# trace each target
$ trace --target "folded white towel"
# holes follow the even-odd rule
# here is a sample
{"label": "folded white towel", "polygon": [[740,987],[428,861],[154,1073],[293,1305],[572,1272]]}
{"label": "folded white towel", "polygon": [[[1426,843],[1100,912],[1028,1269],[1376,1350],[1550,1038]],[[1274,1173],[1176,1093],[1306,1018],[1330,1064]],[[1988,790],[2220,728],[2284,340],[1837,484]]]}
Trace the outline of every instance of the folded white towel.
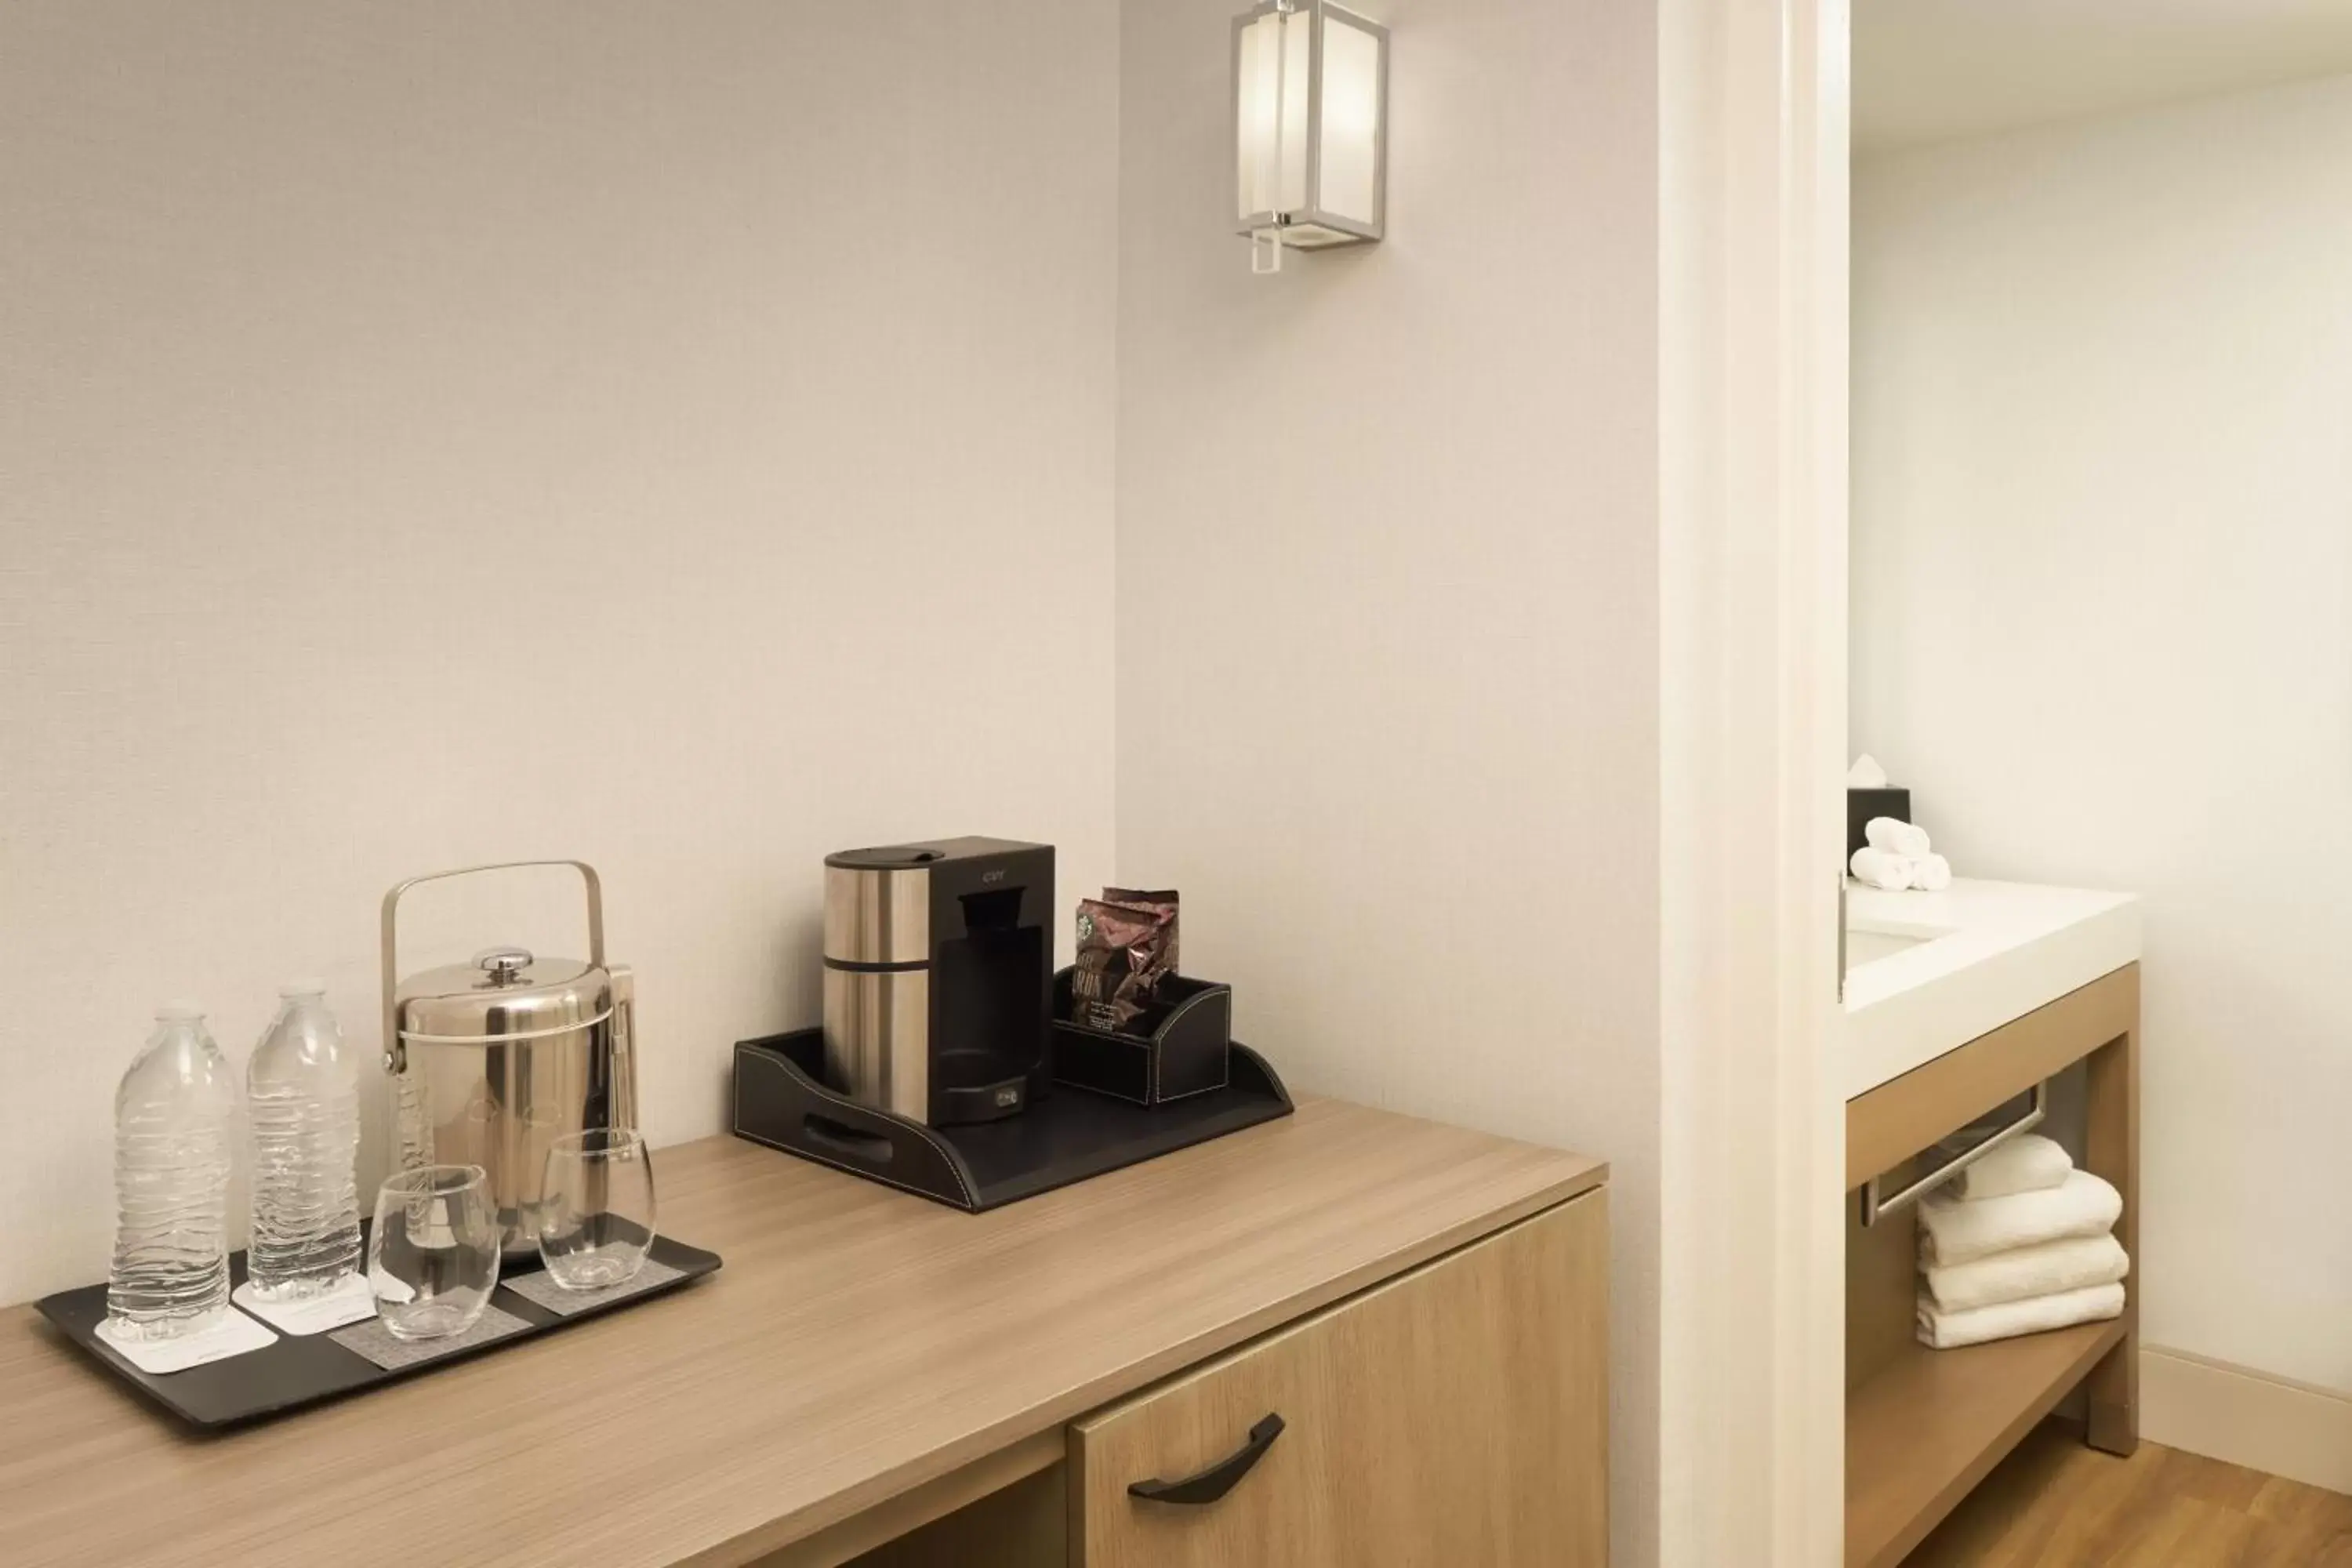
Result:
{"label": "folded white towel", "polygon": [[2118,1282],[1959,1311],[1945,1311],[1924,1294],[1918,1300],[1916,1318],[1917,1341],[1934,1349],[1952,1349],[2119,1317],[2126,1304],[2126,1288]]}
{"label": "folded white towel", "polygon": [[2011,1250],[1963,1264],[1925,1267],[1921,1272],[1927,1295],[1944,1312],[1962,1311],[2122,1281],[2129,1271],[2129,1259],[2120,1243],[2110,1235],[2071,1238]]}
{"label": "folded white towel", "polygon": [[1912,885],[1918,889],[1933,892],[1946,890],[1952,882],[1952,872],[1948,861],[1940,854],[1928,853],[1911,861]]}
{"label": "folded white towel", "polygon": [[1850,868],[1856,879],[1874,888],[1889,891],[1903,890],[1911,885],[1912,867],[1909,861],[1875,848],[1866,847],[1855,851],[1850,862]]}
{"label": "folded white towel", "polygon": [[1865,826],[1865,837],[1870,847],[1908,859],[1916,859],[1929,854],[1931,847],[1929,837],[1925,830],[1912,824],[1890,817],[1873,817]]}
{"label": "folded white towel", "polygon": [[[1940,1190],[1965,1200],[1975,1201],[2058,1187],[2074,1167],[2067,1152],[2049,1138],[2037,1134],[2027,1134],[2012,1139],[1991,1151]],[[1955,1155],[1964,1148],[1947,1144],[1942,1147]]]}
{"label": "folded white towel", "polygon": [[1973,1201],[1963,1200],[1941,1190],[1926,1195],[1919,1205],[1921,1262],[1949,1267],[2011,1249],[2079,1236],[2095,1236],[2108,1232],[2122,1213],[2122,1197],[2112,1185],[2091,1173],[2074,1170],[2057,1187]]}
{"label": "folded white towel", "polygon": [[1889,778],[1885,769],[1874,757],[1866,753],[1859,757],[1851,766],[1846,783],[1850,788],[1876,789],[1887,787]]}

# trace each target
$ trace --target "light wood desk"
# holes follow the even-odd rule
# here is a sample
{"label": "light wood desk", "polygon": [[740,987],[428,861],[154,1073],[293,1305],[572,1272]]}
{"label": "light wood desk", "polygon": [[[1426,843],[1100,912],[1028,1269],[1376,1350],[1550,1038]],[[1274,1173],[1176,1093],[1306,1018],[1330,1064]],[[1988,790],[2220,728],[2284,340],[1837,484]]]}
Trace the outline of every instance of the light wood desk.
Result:
{"label": "light wood desk", "polygon": [[[837,1563],[1130,1565],[1470,1561],[1599,1568],[1605,1560],[1605,1166],[1580,1156],[1312,1098],[1291,1118],[976,1217],[724,1138],[656,1152],[664,1228],[725,1257],[720,1273],[676,1296],[337,1405],[217,1438],[194,1438],[96,1370],[25,1307],[0,1314],[0,1561],[147,1568],[450,1568]],[[1267,1406],[1291,1423],[1257,1468],[1213,1506],[1183,1508],[1127,1497],[1129,1481],[1184,1475],[1230,1453]]]}

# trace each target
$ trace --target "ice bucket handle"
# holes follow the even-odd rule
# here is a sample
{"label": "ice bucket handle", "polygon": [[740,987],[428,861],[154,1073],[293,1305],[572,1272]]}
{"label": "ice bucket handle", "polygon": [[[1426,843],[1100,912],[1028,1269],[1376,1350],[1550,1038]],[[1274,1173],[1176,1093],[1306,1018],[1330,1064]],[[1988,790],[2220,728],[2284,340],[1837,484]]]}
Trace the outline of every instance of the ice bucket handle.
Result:
{"label": "ice bucket handle", "polygon": [[424,875],[403,881],[386,892],[382,908],[382,953],[383,1039],[386,1069],[396,1073],[404,1068],[405,1054],[398,1036],[395,996],[399,978],[396,942],[396,913],[399,901],[407,891],[422,883],[484,873],[566,866],[581,874],[585,890],[590,950],[588,962],[596,968],[605,967],[601,880],[596,871],[585,862],[572,859],[546,859],[484,865]]}

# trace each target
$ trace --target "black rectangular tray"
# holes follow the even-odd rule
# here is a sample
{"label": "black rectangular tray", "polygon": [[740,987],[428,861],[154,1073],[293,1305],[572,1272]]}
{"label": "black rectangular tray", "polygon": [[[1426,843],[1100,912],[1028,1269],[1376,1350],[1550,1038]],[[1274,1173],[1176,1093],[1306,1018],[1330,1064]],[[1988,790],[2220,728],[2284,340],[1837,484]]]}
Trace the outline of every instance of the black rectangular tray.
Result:
{"label": "black rectangular tray", "polygon": [[1072,1086],[1056,1085],[1018,1114],[987,1123],[934,1128],[856,1102],[826,1081],[822,1029],[809,1029],[737,1043],[734,1064],[733,1130],[738,1136],[970,1212],[983,1211],[1291,1114],[1292,1102],[1270,1066],[1245,1045],[1232,1044],[1228,1083],[1216,1090],[1149,1107]]}
{"label": "black rectangular tray", "polygon": [[[501,1283],[493,1292],[490,1305],[521,1321],[527,1328],[472,1348],[397,1369],[383,1369],[335,1342],[331,1331],[301,1337],[282,1332],[268,1347],[169,1373],[144,1373],[95,1334],[105,1316],[107,1288],[103,1282],[54,1294],[37,1301],[37,1310],[79,1347],[153,1404],[199,1429],[221,1430],[278,1416],[413,1376],[425,1375],[580,1322],[658,1299],[721,1267],[719,1256],[657,1235],[648,1257],[679,1271],[679,1279],[563,1317],[539,1306]],[[232,1288],[244,1282],[246,1256],[241,1250],[231,1257]],[[514,1270],[517,1279],[540,1270],[536,1261]]]}

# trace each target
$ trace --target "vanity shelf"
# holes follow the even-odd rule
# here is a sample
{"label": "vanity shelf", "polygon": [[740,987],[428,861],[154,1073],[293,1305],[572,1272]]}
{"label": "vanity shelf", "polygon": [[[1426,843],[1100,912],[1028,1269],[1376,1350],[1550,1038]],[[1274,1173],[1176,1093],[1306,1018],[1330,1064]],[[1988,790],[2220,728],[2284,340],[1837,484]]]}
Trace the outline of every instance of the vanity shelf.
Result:
{"label": "vanity shelf", "polygon": [[2126,1334],[2123,1319],[1958,1350],[1934,1351],[1914,1344],[1847,1394],[1846,1562],[1850,1568],[1894,1568]]}
{"label": "vanity shelf", "polygon": [[[2139,970],[2135,961],[1847,1101],[1846,1436],[1845,1568],[1895,1568],[2041,1420],[2078,1387],[2085,1393],[2088,1443],[2124,1455],[2137,1447]],[[1913,1156],[2080,1061],[2086,1067],[2084,1167],[2115,1184],[2125,1202],[2115,1233],[2135,1263],[2121,1319],[1957,1350],[1931,1351],[1915,1341],[1916,1210],[1908,1208],[1865,1227],[1853,1204],[1856,1192],[1871,1179],[1916,1171]]]}

